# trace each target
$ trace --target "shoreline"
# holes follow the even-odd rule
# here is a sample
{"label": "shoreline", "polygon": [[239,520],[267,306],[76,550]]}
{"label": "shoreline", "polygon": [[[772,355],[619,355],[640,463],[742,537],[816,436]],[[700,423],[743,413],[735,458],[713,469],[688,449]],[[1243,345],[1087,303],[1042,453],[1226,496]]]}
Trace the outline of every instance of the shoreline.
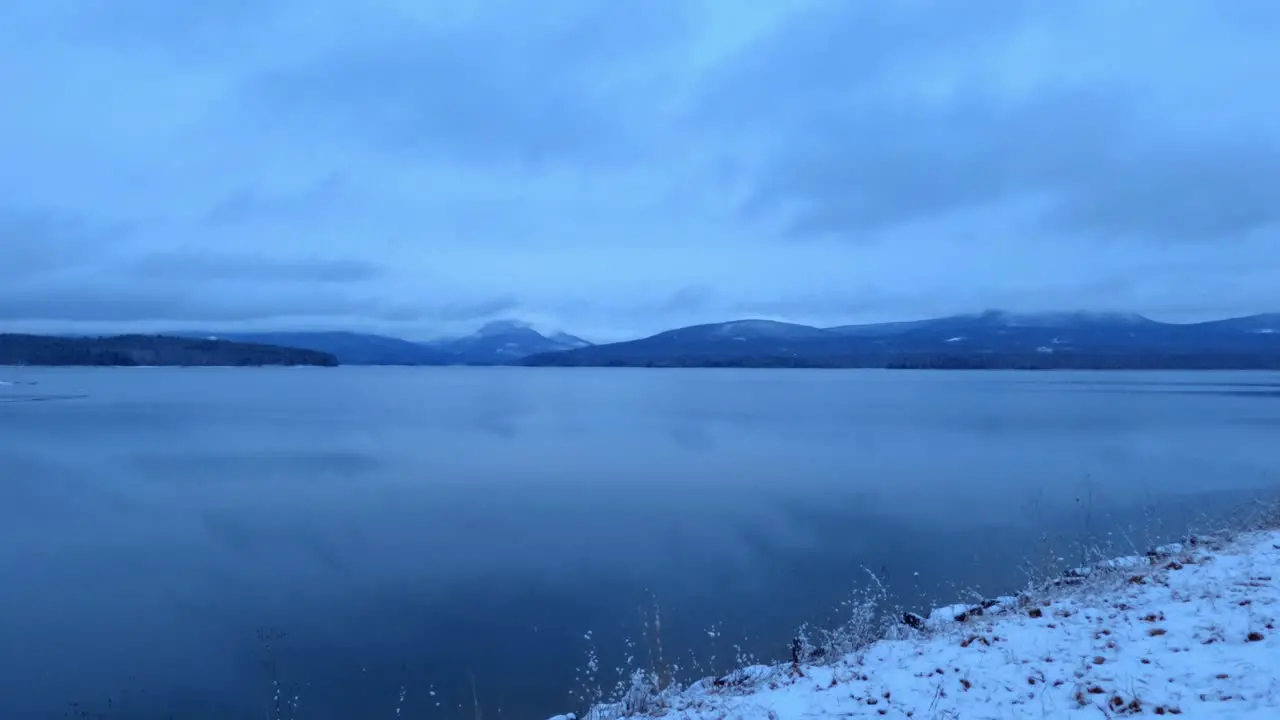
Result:
{"label": "shoreline", "polygon": [[896,613],[885,621],[880,638],[830,660],[795,647],[791,663],[745,667],[718,678],[705,678],[687,686],[657,687],[651,673],[638,672],[623,696],[590,709],[585,715],[564,714],[549,720],[624,720],[675,716],[686,720],[780,719],[821,717],[1122,717],[1148,714],[1246,718],[1280,718],[1280,681],[1272,678],[1280,662],[1280,530],[1273,521],[1264,528],[1219,535],[1195,536],[1134,556],[1120,557],[1071,571],[1018,595],[937,608],[926,614]]}

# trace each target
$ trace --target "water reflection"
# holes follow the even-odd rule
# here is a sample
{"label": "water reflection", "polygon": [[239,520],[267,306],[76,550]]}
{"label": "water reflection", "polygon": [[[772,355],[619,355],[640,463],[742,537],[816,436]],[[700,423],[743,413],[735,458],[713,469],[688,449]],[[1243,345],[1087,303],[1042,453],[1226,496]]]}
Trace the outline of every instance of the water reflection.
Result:
{"label": "water reflection", "polygon": [[[299,696],[301,718],[390,717],[400,686],[407,688],[406,712],[469,708],[473,681],[487,710],[525,717],[563,708],[585,657],[587,630],[611,669],[657,599],[663,613],[664,641],[672,657],[728,667],[735,643],[762,655],[781,655],[796,624],[828,618],[871,569],[887,580],[894,599],[914,607],[967,590],[1005,591],[1026,581],[1026,565],[1073,560],[1082,544],[1128,551],[1270,487],[1279,462],[1268,425],[1280,421],[1280,405],[1265,398],[1201,393],[1098,393],[1052,374],[808,373],[341,369],[331,373],[277,371],[62,372],[41,383],[90,395],[77,403],[13,404],[0,411],[0,587],[12,589],[0,597],[0,717],[55,717],[70,697],[96,702],[136,687],[128,717],[146,717],[146,707],[194,720],[260,717],[272,674]],[[1116,383],[1136,375],[1102,375],[1099,382]]]}

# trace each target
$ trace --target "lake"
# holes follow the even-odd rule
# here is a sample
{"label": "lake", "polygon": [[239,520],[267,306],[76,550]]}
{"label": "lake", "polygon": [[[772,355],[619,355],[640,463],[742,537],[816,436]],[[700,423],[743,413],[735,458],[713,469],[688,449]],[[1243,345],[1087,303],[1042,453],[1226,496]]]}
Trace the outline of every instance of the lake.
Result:
{"label": "lake", "polygon": [[[491,717],[537,718],[570,708],[584,685],[612,687],[622,657],[658,607],[664,657],[707,672],[732,665],[736,645],[765,659],[782,659],[797,625],[828,620],[873,570],[909,608],[958,599],[968,589],[995,594],[1024,586],[1029,569],[1077,561],[1089,546],[1125,552],[1176,536],[1280,485],[1280,373],[993,373],[979,372],[450,368],[90,369],[0,368],[0,380],[39,383],[0,386],[0,718],[64,717],[228,719],[270,717],[274,682],[307,720],[393,717],[402,687],[404,718],[470,717],[474,701]],[[602,665],[594,680],[581,672],[593,647]]]}

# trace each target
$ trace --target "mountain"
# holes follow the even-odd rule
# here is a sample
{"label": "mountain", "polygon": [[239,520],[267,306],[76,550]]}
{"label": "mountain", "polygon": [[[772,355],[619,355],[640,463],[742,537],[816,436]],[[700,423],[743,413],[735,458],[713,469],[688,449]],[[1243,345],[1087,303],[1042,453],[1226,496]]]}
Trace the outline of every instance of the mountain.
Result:
{"label": "mountain", "polygon": [[416,342],[382,335],[347,332],[186,332],[174,334],[182,337],[215,339],[266,344],[311,350],[333,354],[343,365],[445,365],[476,364],[481,365],[518,364],[528,355],[589,347],[591,343],[572,335],[560,332],[545,336],[520,321],[502,320],[486,324],[473,334],[462,337]]}
{"label": "mountain", "polygon": [[592,345],[592,343],[581,338],[565,332],[556,332],[548,337],[552,342],[560,344],[566,349],[575,349]]}
{"label": "mountain", "polygon": [[1229,332],[1246,332],[1264,334],[1280,334],[1280,313],[1270,313],[1198,323],[1196,326],[1207,329]]}
{"label": "mountain", "polygon": [[1061,327],[1065,328],[1098,327],[1129,327],[1159,324],[1139,314],[1119,312],[1098,312],[1084,311],[1021,313],[1002,310],[989,310],[975,315],[959,315],[945,320],[973,321],[989,325],[1012,327]]}
{"label": "mountain", "polygon": [[718,343],[722,342],[747,343],[762,341],[790,342],[810,340],[829,337],[829,331],[809,326],[775,321],[755,319],[748,319],[720,323],[699,325],[664,332],[647,339],[651,341],[661,341],[669,343]]}
{"label": "mountain", "polygon": [[[852,334],[849,327],[839,329],[852,340],[861,337],[862,343],[847,344],[847,350],[859,352],[977,354],[1009,355],[1052,352],[1109,353],[1135,351],[1170,352],[1196,350],[1196,340],[1182,330],[1183,326],[1159,323],[1136,314],[1079,312],[1037,313],[1017,313],[999,310],[990,310],[982,313],[951,316],[921,321],[864,326],[862,333]],[[1182,348],[1179,344],[1184,335],[1192,345]]]}
{"label": "mountain", "polygon": [[348,365],[421,365],[646,366],[1040,368],[1063,367],[1133,368],[1280,368],[1280,313],[1186,324],[1162,323],[1136,314],[1087,312],[1023,313],[994,311],[910,321],[821,328],[762,319],[748,319],[678,328],[633,341],[596,345],[566,333],[541,334],[522,321],[502,320],[488,323],[470,335],[419,343],[386,336],[339,332],[189,333],[185,336],[309,350],[327,354]]}
{"label": "mountain", "polygon": [[909,330],[926,326],[937,321],[933,320],[919,320],[917,321],[902,321],[871,324],[850,325],[825,328],[829,332],[849,336],[875,336],[894,335]]}
{"label": "mountain", "polygon": [[290,365],[334,366],[339,364],[337,358],[331,354],[304,349],[220,340],[154,335],[123,335],[104,337],[68,337],[14,334],[0,334],[0,365],[99,366],[245,366]]}
{"label": "mountain", "polygon": [[537,354],[582,349],[591,346],[589,342],[575,336],[560,332],[547,336],[536,331],[526,323],[512,320],[500,320],[488,323],[472,334],[464,337],[439,340],[424,344],[430,348],[445,355],[452,363],[490,365],[518,364],[526,357]]}
{"label": "mountain", "polygon": [[1079,312],[1049,313],[1017,313],[993,310],[980,313],[904,322],[820,328],[759,320],[746,320],[676,329],[638,340],[533,355],[525,360],[526,365],[817,367],[1165,367],[1280,368],[1280,314],[1193,324],[1160,323],[1136,314]]}
{"label": "mountain", "polygon": [[533,355],[526,359],[525,365],[639,365],[672,363],[677,364],[718,364],[735,362],[745,358],[791,356],[801,349],[810,349],[839,338],[839,334],[809,326],[765,320],[748,319],[721,323],[699,325],[666,331],[648,338]]}
{"label": "mountain", "polygon": [[827,345],[842,340],[839,333],[809,326],[765,320],[747,319],[729,322],[698,325],[666,331],[647,338],[533,355],[526,359],[525,365],[630,365],[673,364],[677,365],[724,364],[763,358],[780,358],[793,357],[800,353],[810,354]]}
{"label": "mountain", "polygon": [[234,332],[230,333],[184,333],[185,336],[221,339],[239,342],[259,343],[304,349],[333,354],[343,365],[439,365],[450,364],[454,360],[449,354],[423,344],[386,336],[346,332]]}

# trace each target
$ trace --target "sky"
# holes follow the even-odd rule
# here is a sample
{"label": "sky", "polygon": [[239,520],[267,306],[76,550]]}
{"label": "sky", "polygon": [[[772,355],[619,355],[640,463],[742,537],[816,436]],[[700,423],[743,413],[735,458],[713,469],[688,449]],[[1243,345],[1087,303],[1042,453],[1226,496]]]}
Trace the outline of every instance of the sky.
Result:
{"label": "sky", "polygon": [[601,341],[644,335],[675,326],[751,317],[830,325],[982,311],[1123,310],[1177,322],[1280,310],[1280,43],[1280,4],[1272,0],[893,0],[476,0],[444,4],[397,0],[0,0],[0,331],[91,332],[179,329],[350,329],[422,338],[465,331],[495,318],[516,318]]}

